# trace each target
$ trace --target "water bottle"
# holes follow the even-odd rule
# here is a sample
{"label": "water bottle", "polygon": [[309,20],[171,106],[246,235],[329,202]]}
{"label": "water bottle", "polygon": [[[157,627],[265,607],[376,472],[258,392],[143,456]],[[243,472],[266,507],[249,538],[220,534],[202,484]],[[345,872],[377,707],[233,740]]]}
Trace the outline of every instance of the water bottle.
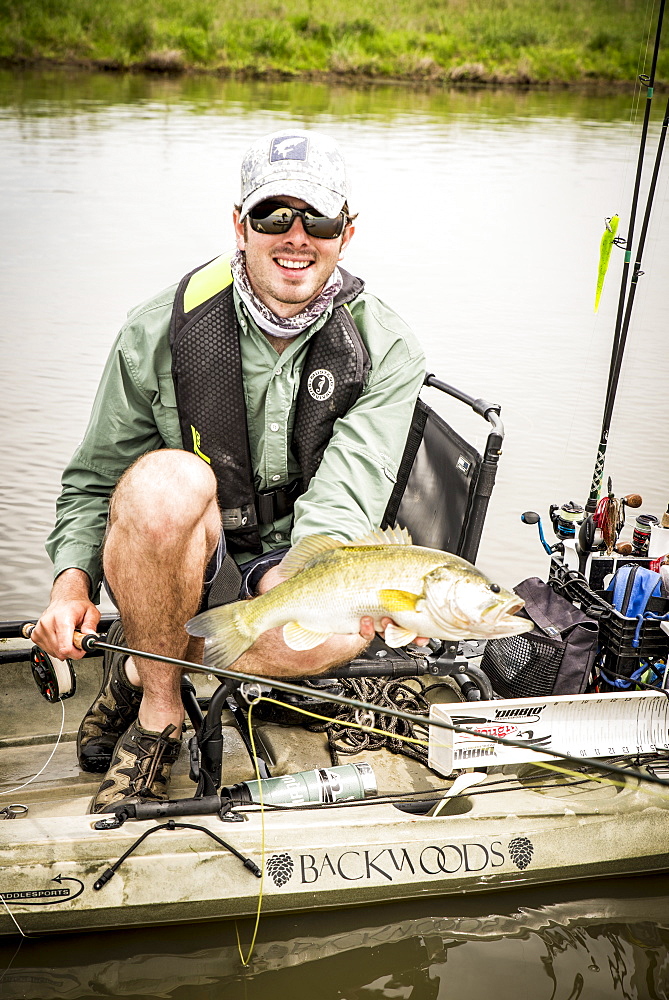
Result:
{"label": "water bottle", "polygon": [[377,795],[377,787],[373,769],[368,763],[361,762],[334,767],[322,768],[275,777],[238,783],[231,787],[222,789],[222,795],[231,797],[238,804],[260,803],[260,784],[264,805],[299,806],[311,803],[325,804],[365,799]]}

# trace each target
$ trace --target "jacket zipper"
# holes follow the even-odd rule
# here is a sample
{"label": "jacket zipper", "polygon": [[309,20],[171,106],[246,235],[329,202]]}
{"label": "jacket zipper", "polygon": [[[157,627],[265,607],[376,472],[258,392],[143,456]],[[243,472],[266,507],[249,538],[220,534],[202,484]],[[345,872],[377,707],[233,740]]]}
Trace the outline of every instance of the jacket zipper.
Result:
{"label": "jacket zipper", "polygon": [[630,566],[630,570],[626,584],[624,595],[621,604],[621,613],[626,617],[632,593],[634,582],[639,566],[637,564]]}

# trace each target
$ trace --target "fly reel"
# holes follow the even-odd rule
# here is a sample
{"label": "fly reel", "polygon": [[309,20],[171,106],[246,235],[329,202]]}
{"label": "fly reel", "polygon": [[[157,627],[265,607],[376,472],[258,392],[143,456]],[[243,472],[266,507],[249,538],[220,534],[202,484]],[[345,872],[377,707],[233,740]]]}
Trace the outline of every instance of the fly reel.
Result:
{"label": "fly reel", "polygon": [[33,677],[42,697],[51,704],[74,696],[76,689],[76,676],[71,659],[60,660],[50,656],[37,646],[33,645],[31,652],[31,666]]}

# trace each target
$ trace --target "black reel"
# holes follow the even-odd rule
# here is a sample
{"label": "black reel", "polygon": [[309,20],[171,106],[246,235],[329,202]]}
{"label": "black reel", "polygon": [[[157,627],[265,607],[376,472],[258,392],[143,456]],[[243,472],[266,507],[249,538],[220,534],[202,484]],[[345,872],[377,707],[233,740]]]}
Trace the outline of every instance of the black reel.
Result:
{"label": "black reel", "polygon": [[573,501],[569,501],[560,506],[551,503],[549,512],[554,531],[557,537],[562,540],[575,537],[578,533],[579,528],[586,517],[586,513],[583,507]]}
{"label": "black reel", "polygon": [[31,665],[33,677],[42,697],[48,702],[53,704],[71,697],[76,693],[76,675],[71,660],[60,660],[53,658],[34,644],[31,650]]}

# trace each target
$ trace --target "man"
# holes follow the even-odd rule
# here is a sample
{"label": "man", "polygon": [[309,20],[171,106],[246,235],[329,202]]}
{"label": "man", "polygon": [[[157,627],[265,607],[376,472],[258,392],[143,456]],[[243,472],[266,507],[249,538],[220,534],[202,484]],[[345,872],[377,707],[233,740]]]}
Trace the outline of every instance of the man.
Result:
{"label": "man", "polygon": [[[72,643],[73,631],[94,632],[100,617],[95,604],[102,578],[122,617],[109,639],[163,655],[201,663],[202,642],[187,635],[183,624],[205,606],[223,578],[234,581],[223,601],[237,598],[240,581],[231,554],[241,570],[241,596],[254,596],[281,582],[277,565],[290,544],[314,532],[352,541],[380,524],[395,478],[424,370],[423,354],[405,324],[385,305],[364,291],[363,282],[337,267],[354,233],[344,162],[337,143],[321,133],[289,129],[257,140],[243,157],[240,199],[233,213],[237,252],[214,260],[131,312],[109,356],[85,437],[64,474],[56,526],[47,544],[55,576],[50,604],[34,632],[34,641],[57,658],[82,656]],[[82,722],[78,739],[79,762],[86,771],[107,771],[91,809],[101,812],[125,797],[165,798],[171,766],[178,757],[184,714],[180,693],[181,669],[116,654],[105,656],[102,689]],[[267,632],[238,660],[237,669],[270,676],[314,675],[358,655],[375,634],[372,619],[361,620],[360,635],[334,637],[310,651],[290,651],[278,630]]]}

